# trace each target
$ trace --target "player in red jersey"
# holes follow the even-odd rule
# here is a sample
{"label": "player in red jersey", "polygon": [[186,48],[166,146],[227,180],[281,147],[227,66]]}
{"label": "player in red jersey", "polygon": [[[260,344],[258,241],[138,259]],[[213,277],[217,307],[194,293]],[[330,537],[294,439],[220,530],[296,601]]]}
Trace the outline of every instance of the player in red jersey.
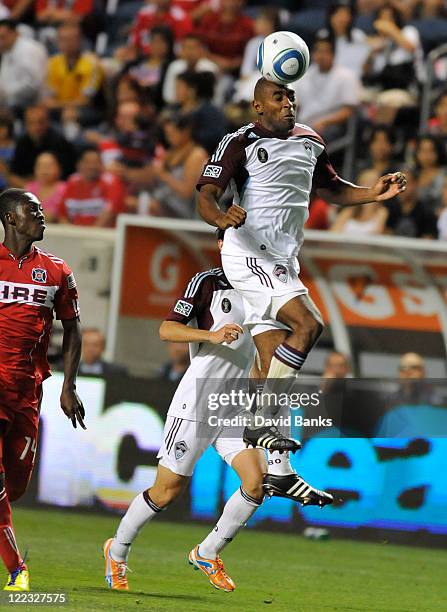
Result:
{"label": "player in red jersey", "polygon": [[75,381],[81,353],[78,296],[74,276],[64,261],[37,248],[32,243],[42,240],[45,228],[43,209],[36,195],[21,189],[7,189],[0,194],[0,219],[4,227],[5,237],[0,247],[0,555],[10,575],[4,590],[29,590],[29,577],[27,568],[19,552],[12,527],[10,502],[18,499],[25,491],[32,472],[36,449],[40,406],[42,397],[42,382],[52,374],[46,357],[54,313],[62,321],[63,331],[64,381],[60,401],[62,410],[76,428],[77,421],[84,430],[84,408],[76,392]]}

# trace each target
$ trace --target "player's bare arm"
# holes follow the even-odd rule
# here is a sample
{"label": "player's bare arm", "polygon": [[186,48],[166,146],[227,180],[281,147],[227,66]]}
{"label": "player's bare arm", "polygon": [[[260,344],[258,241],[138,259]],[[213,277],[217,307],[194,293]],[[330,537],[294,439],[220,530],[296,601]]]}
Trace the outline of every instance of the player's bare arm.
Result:
{"label": "player's bare arm", "polygon": [[83,405],[76,391],[76,377],[80,361],[82,340],[79,319],[75,318],[74,319],[62,320],[63,330],[63,344],[62,349],[63,353],[64,373],[64,381],[60,398],[61,408],[68,418],[71,419],[73,427],[76,428],[78,423],[83,429],[87,429],[84,423],[85,411]]}
{"label": "player's bare arm", "polygon": [[161,340],[173,342],[195,342],[199,343],[208,342],[215,345],[224,343],[229,344],[238,339],[239,335],[243,333],[243,329],[236,323],[230,323],[225,325],[216,331],[212,331],[192,328],[182,323],[174,321],[165,321],[161,324],[159,332]]}
{"label": "player's bare arm", "polygon": [[371,202],[380,202],[388,200],[402,193],[406,188],[407,180],[405,174],[399,172],[384,175],[379,178],[374,186],[370,188],[355,185],[347,181],[341,179],[335,184],[333,189],[318,189],[318,194],[328,201],[341,207],[359,205]]}
{"label": "player's bare arm", "polygon": [[204,221],[210,225],[217,227],[224,230],[230,227],[238,228],[244,224],[246,216],[246,211],[238,205],[234,204],[230,207],[226,213],[221,210],[218,203],[223,191],[220,187],[210,184],[204,184],[201,188],[198,194],[197,201],[197,209],[199,214]]}

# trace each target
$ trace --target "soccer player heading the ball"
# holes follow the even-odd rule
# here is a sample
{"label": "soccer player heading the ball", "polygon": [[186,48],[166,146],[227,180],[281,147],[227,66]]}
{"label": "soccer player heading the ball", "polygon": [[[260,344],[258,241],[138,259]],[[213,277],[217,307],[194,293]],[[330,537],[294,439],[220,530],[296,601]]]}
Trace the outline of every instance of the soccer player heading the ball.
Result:
{"label": "soccer player heading the ball", "polygon": [[[339,206],[351,206],[388,200],[405,190],[407,178],[400,172],[382,176],[372,188],[358,186],[344,180],[337,175],[329,159],[323,139],[310,127],[295,123],[296,105],[294,90],[262,78],[256,83],[253,105],[259,119],[224,137],[205,166],[198,184],[198,212],[207,223],[226,230],[222,252],[222,263],[227,279],[245,302],[245,323],[253,337],[260,359],[261,378],[266,378],[264,393],[274,392],[279,379],[295,378],[324,328],[322,318],[299,277],[298,254],[304,238],[303,227],[307,219],[310,193],[313,189],[322,197]],[[257,415],[266,417],[264,425],[256,428],[255,424],[244,429],[245,443],[274,451],[297,451],[300,443],[285,436],[266,419],[271,416],[261,401],[257,407]],[[233,203],[226,212],[220,209],[219,200],[230,181],[233,188]]]}
{"label": "soccer player heading the ball", "polygon": [[76,392],[75,382],[81,351],[78,297],[74,276],[64,261],[33,246],[33,242],[42,240],[45,228],[44,214],[40,201],[33,193],[18,189],[8,189],[0,194],[0,219],[4,227],[5,237],[0,249],[0,555],[9,573],[5,591],[29,591],[29,576],[27,568],[19,552],[12,527],[10,502],[19,499],[25,491],[32,472],[36,451],[39,416],[42,397],[42,382],[51,375],[47,358],[47,351],[54,313],[62,321],[63,329],[64,382],[60,399],[61,408],[76,429],[77,421],[83,429],[84,408]]}

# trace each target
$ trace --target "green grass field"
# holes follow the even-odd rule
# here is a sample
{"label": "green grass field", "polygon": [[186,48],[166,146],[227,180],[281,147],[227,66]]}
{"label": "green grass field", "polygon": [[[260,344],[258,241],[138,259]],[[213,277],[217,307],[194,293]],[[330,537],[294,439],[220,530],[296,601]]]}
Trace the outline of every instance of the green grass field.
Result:
{"label": "green grass field", "polygon": [[[32,590],[42,592],[64,591],[68,593],[69,604],[59,608],[65,610],[160,610],[249,612],[262,610],[310,612],[329,611],[422,612],[447,609],[445,578],[447,574],[447,553],[442,550],[413,548],[335,540],[325,541],[309,541],[299,536],[245,530],[224,552],[223,557],[227,570],[238,586],[234,594],[214,590],[201,572],[193,571],[187,562],[187,552],[207,533],[207,527],[153,522],[146,527],[133,547],[129,562],[132,572],[129,576],[131,590],[128,594],[107,590],[103,575],[103,563],[100,551],[103,541],[114,533],[118,519],[113,517],[53,511],[15,509],[14,514],[15,529],[22,551],[28,546]],[[37,609],[35,606],[19,606],[23,610]]]}

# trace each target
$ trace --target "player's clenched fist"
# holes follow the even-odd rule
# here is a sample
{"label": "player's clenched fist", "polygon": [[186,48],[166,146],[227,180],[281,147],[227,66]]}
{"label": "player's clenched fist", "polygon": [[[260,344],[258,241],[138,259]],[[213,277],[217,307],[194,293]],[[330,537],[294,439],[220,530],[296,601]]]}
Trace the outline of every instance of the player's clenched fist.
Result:
{"label": "player's clenched fist", "polygon": [[246,215],[246,211],[241,207],[233,203],[224,215],[217,220],[217,224],[219,228],[225,230],[230,227],[237,228],[241,226],[245,223]]}
{"label": "player's clenched fist", "polygon": [[239,338],[239,335],[243,333],[243,329],[239,325],[235,323],[227,324],[220,329],[216,331],[210,333],[209,337],[209,341],[213,344],[224,344],[222,343],[230,344]]}

